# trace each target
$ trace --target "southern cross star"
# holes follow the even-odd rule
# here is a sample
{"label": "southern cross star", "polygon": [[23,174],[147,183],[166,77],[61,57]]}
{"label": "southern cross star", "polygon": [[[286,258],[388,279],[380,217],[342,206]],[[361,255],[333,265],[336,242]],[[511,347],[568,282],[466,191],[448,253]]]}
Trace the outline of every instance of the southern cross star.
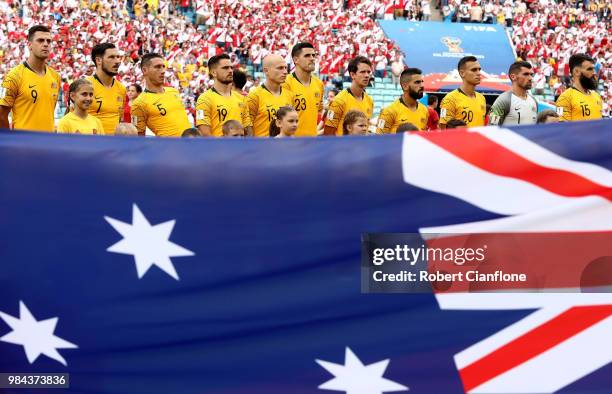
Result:
{"label": "southern cross star", "polygon": [[138,277],[140,280],[150,268],[155,265],[175,279],[179,281],[179,277],[169,257],[190,256],[194,256],[193,252],[168,240],[174,227],[175,220],[169,221],[155,225],[151,225],[135,203],[133,209],[132,225],[125,223],[105,215],[105,219],[119,234],[123,235],[123,239],[108,248],[107,251],[116,253],[132,255],[134,256]]}
{"label": "southern cross star", "polygon": [[20,300],[20,318],[16,318],[0,311],[0,318],[14,331],[12,331],[0,338],[0,341],[23,346],[29,363],[32,365],[41,354],[59,362],[65,366],[67,365],[66,361],[59,353],[56,349],[65,349],[78,348],[78,346],[54,335],[54,332],[58,321],[57,317],[39,321],[35,319],[25,304]]}
{"label": "southern cross star", "polygon": [[389,359],[365,366],[348,346],[345,353],[345,365],[342,365],[320,360],[315,361],[335,377],[319,386],[319,389],[337,391],[343,391],[347,394],[381,394],[386,392],[409,391],[408,387],[402,385],[382,377],[389,363]]}

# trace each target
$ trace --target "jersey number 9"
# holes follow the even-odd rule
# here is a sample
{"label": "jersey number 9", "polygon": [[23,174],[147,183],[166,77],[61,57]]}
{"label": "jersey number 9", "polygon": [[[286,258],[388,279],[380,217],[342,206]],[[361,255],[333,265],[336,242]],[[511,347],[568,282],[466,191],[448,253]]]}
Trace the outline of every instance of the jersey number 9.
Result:
{"label": "jersey number 9", "polygon": [[31,92],[32,100],[33,98],[33,103],[36,103],[38,94],[36,90],[32,90]]}

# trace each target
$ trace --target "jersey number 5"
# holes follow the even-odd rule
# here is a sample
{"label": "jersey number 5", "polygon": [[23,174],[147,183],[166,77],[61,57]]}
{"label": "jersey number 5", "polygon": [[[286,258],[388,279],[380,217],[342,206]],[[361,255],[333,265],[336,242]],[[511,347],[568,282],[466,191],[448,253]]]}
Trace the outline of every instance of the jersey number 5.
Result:
{"label": "jersey number 5", "polygon": [[159,111],[159,113],[163,116],[165,116],[167,113],[166,109],[162,107],[162,105],[161,104],[157,104],[156,106]]}

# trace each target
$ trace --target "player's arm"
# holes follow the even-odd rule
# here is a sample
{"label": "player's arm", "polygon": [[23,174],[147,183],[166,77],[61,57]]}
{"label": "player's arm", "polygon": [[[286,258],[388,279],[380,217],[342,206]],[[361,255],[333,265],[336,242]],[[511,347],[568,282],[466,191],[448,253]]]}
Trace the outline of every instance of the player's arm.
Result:
{"label": "player's arm", "polygon": [[556,104],[557,112],[560,116],[563,121],[572,121],[572,108],[571,97],[568,91],[567,91],[560,95],[560,96],[557,100]]}
{"label": "player's arm", "polygon": [[144,136],[146,132],[147,122],[147,118],[146,105],[143,101],[136,100],[132,106],[132,123],[136,128],[139,136]]}
{"label": "player's arm", "polygon": [[324,90],[324,86],[321,82],[319,90],[319,99],[316,104],[317,104],[317,112],[319,116],[323,111],[324,107],[323,102]]}
{"label": "player's arm", "polygon": [[452,119],[454,119],[456,114],[456,107],[455,102],[453,98],[446,95],[442,101],[441,106],[441,111],[439,125],[440,129],[446,129],[446,123]]}
{"label": "player's arm", "polygon": [[376,130],[376,134],[386,134],[390,133],[396,118],[394,112],[388,107],[382,109],[379,116]]}
{"label": "player's arm", "polygon": [[11,110],[10,108],[3,105],[0,105],[0,129],[9,129],[9,123],[8,116]]}
{"label": "player's arm", "polygon": [[246,103],[246,98],[245,100],[245,105],[244,109],[241,113],[241,122],[245,130],[245,135],[248,136],[252,136],[253,134],[253,124],[248,107]]}
{"label": "player's arm", "polygon": [[8,73],[0,86],[0,128],[8,129],[10,127],[8,119],[8,116],[11,111],[15,101],[18,95],[18,91],[19,81],[13,71]]}
{"label": "player's arm", "polygon": [[246,99],[247,103],[248,115],[250,118],[251,127],[245,127],[245,134],[248,136],[253,136],[253,125],[257,116],[259,108],[259,98],[257,94],[256,95],[256,90],[252,90],[248,95]]}
{"label": "player's arm", "polygon": [[327,136],[331,136],[336,135],[336,132],[339,126],[339,123],[343,116],[344,112],[344,104],[336,97],[330,104],[327,113],[327,117],[325,123],[323,135]]}
{"label": "player's arm", "polygon": [[489,118],[489,125],[502,125],[510,107],[511,95],[507,94],[500,94],[495,101],[491,107]]}
{"label": "player's arm", "polygon": [[196,125],[201,135],[208,137],[212,136],[212,131],[211,124],[212,126],[211,118],[212,108],[212,104],[207,96],[202,95],[198,99],[196,105]]}

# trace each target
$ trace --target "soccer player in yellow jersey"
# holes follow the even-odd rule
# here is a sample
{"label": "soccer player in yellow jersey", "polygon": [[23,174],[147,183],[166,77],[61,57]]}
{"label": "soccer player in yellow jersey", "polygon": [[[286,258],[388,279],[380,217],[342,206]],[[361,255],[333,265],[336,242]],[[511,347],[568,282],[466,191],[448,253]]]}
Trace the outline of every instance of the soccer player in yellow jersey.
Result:
{"label": "soccer player in yellow jersey", "polygon": [[312,44],[307,42],[302,42],[295,45],[292,49],[291,55],[295,66],[295,71],[289,75],[283,87],[294,92],[295,96],[293,105],[299,116],[299,122],[297,131],[295,137],[306,136],[313,137],[317,136],[318,115],[323,111],[323,104],[324,84],[320,79],[313,75],[317,54]]}
{"label": "soccer player in yellow jersey", "polygon": [[366,58],[362,56],[358,56],[350,60],[348,67],[349,74],[352,80],[351,87],[343,90],[335,96],[328,109],[324,129],[324,135],[343,135],[343,121],[346,114],[351,110],[358,110],[366,114],[368,120],[371,119],[373,111],[373,100],[365,91],[370,81],[372,73],[372,63]]}
{"label": "soccer player in yellow jersey", "polygon": [[89,80],[83,79],[73,81],[69,88],[69,99],[74,105],[73,109],[61,119],[58,123],[57,129],[58,133],[85,134],[104,134],[103,124],[100,120],[87,112],[93,103],[94,95],[94,89],[92,84]]}
{"label": "soccer player in yellow jersey", "polygon": [[27,61],[11,69],[5,77],[0,88],[0,128],[9,129],[8,115],[12,112],[12,127],[15,129],[52,132],[54,128],[54,116],[55,108],[58,98],[61,81],[60,75],[54,70],[46,65],[51,49],[52,38],[49,28],[37,24],[28,30],[28,46],[30,53]]}
{"label": "soccer player in yellow jersey", "polygon": [[94,75],[87,78],[93,84],[94,90],[94,102],[89,108],[89,113],[101,120],[104,127],[104,134],[109,135],[114,135],[117,125],[121,122],[123,114],[126,97],[126,89],[124,85],[114,78],[117,74],[121,61],[121,57],[115,45],[110,43],[104,43],[94,46],[91,56],[96,68]]}
{"label": "soccer player in yellow jersey", "polygon": [[382,109],[378,120],[378,124],[376,132],[379,134],[388,133],[396,133],[398,126],[405,123],[410,123],[416,126],[418,130],[426,130],[428,122],[429,114],[428,107],[417,101],[423,97],[424,91],[424,81],[422,71],[417,68],[407,68],[400,74],[400,85],[403,91],[403,95],[389,106]]}
{"label": "soccer player in yellow jersey", "polygon": [[247,135],[252,134],[252,124],[247,106],[245,97],[232,89],[233,83],[233,71],[230,57],[226,54],[221,54],[210,58],[208,62],[209,73],[214,82],[213,87],[208,90],[197,99],[196,108],[196,125],[203,136],[210,136],[219,137],[223,136],[222,125],[229,120],[235,120],[241,123],[245,130]]}
{"label": "soccer player in yellow jersey", "polygon": [[598,82],[595,73],[594,60],[589,56],[582,54],[575,54],[570,57],[569,62],[570,73],[572,78],[572,86],[560,95],[556,102],[557,110],[562,120],[567,121],[594,120],[602,118],[602,98],[596,91],[598,86]]}
{"label": "soccer player in yellow jersey", "polygon": [[185,108],[178,90],[173,88],[164,86],[166,66],[162,56],[155,53],[150,53],[143,56],[140,64],[147,87],[143,93],[138,96],[131,106],[132,122],[137,128],[139,135],[144,135],[147,127],[158,137],[181,137],[184,130],[192,127],[187,115]]}
{"label": "soccer player in yellow jersey", "polygon": [[442,101],[439,125],[441,129],[445,129],[447,123],[452,119],[462,120],[469,127],[485,126],[486,106],[486,101],[483,95],[476,91],[476,86],[480,84],[482,70],[477,58],[473,56],[466,56],[461,59],[458,64],[458,69],[462,82],[461,87],[447,94]]}
{"label": "soccer player in yellow jersey", "polygon": [[263,71],[266,77],[262,85],[252,90],[247,97],[247,102],[253,126],[253,135],[257,137],[269,137],[269,133],[270,123],[276,119],[276,111],[281,107],[294,104],[294,94],[290,90],[282,88],[282,85],[286,80],[288,72],[287,65],[282,57],[276,54],[267,55],[263,60]]}

